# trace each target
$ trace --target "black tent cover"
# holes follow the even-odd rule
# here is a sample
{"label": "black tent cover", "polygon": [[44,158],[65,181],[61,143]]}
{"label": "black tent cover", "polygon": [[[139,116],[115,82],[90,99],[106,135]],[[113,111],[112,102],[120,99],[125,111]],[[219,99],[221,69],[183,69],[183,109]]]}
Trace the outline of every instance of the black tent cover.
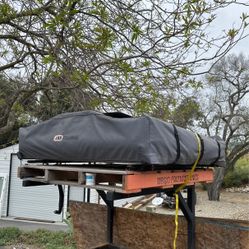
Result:
{"label": "black tent cover", "polygon": [[[193,132],[155,118],[146,115],[139,117],[132,117],[122,113],[102,113],[94,111],[82,111],[84,112],[65,113],[54,117],[44,122],[25,128],[20,128],[19,133],[19,157],[25,159],[32,159],[44,161],[67,162],[87,162],[112,163],[124,163],[138,165],[154,165],[189,166],[194,163],[198,155],[198,145],[196,136]],[[225,143],[221,139],[200,136],[202,146],[201,157],[197,166],[225,166]]]}

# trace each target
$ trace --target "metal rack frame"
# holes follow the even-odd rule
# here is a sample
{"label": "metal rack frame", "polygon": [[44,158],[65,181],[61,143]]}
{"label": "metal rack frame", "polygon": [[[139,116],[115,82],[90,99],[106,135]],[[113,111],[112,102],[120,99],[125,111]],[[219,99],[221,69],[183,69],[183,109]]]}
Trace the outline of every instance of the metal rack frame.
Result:
{"label": "metal rack frame", "polygon": [[[156,188],[154,189],[143,189],[141,192],[128,194],[124,193],[120,193],[109,191],[106,192],[102,190],[97,190],[97,191],[107,206],[107,242],[112,245],[113,241],[113,225],[115,209],[114,205],[114,201],[125,198],[134,197],[142,195],[146,195],[158,193],[163,193],[170,194],[174,193],[174,189],[166,189],[164,190]],[[187,200],[186,202],[180,191],[177,193],[179,197],[179,205],[187,221],[188,227],[188,249],[195,249],[195,208],[196,200],[195,185],[191,185],[186,187],[187,191]]]}
{"label": "metal rack frame", "polygon": [[[113,222],[115,209],[114,205],[114,201],[120,199],[158,193],[164,193],[173,196],[177,187],[184,183],[189,174],[190,170],[167,170],[145,171],[133,171],[126,169],[117,169],[105,168],[95,165],[93,167],[73,165],[56,165],[26,164],[28,165],[23,165],[18,168],[18,177],[23,180],[23,187],[53,184],[58,185],[80,186],[87,189],[87,202],[90,202],[90,189],[95,189],[99,194],[107,206],[107,242],[112,245],[113,241]],[[187,191],[187,199],[185,200],[180,192],[177,193],[179,197],[179,206],[183,213],[188,225],[188,249],[195,249],[195,206],[196,202],[195,187],[196,183],[206,182],[207,183],[212,182],[213,178],[213,169],[196,169],[193,174],[186,187]],[[96,175],[95,184],[93,185],[86,185],[84,177],[85,173],[92,173]],[[59,201],[59,212],[62,206],[61,201]],[[62,200],[62,195],[59,190],[60,196],[60,200]]]}

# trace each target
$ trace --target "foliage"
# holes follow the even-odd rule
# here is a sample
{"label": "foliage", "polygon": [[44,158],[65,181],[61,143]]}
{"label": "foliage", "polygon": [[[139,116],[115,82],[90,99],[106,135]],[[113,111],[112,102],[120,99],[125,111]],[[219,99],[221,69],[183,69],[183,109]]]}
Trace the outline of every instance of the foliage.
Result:
{"label": "foliage", "polygon": [[154,117],[174,123],[174,124],[184,128],[188,128],[193,127],[195,122],[201,119],[202,115],[202,111],[200,105],[197,100],[194,96],[188,97],[190,96],[185,96],[182,98],[177,99],[179,100],[175,100],[172,96],[172,98],[163,99],[165,100],[156,104],[152,114]]}
{"label": "foliage", "polygon": [[201,96],[203,104],[203,114],[200,126],[204,129],[209,136],[218,136],[224,139],[227,159],[225,168],[215,168],[215,179],[210,188],[209,189],[209,199],[219,199],[219,191],[224,177],[229,169],[233,167],[240,158],[249,153],[249,112],[248,108],[249,90],[249,59],[241,54],[239,55],[229,55],[216,64],[207,76],[205,92],[206,96],[206,101],[205,101],[205,96]]}
{"label": "foliage", "polygon": [[245,158],[241,158],[243,159],[238,160],[234,168],[231,168],[228,172],[224,178],[223,187],[227,188],[232,187],[240,187],[246,184],[249,184],[249,159]]}
{"label": "foliage", "polygon": [[1,228],[0,231],[0,246],[6,245],[12,243],[16,243],[19,239],[21,235],[21,231],[17,228],[11,227],[9,228]]}
{"label": "foliage", "polygon": [[208,135],[220,136],[226,142],[226,151],[229,163],[233,166],[238,159],[249,152],[249,113],[248,108],[249,86],[249,59],[241,54],[239,55],[230,55],[224,58],[219,63],[218,62],[207,76],[208,97],[207,102],[204,102],[204,108],[203,112],[205,113],[201,125],[206,130]]}
{"label": "foliage", "polygon": [[[231,4],[240,3],[234,0],[226,1],[206,1],[202,0],[178,1],[131,0],[127,1],[101,1],[65,0],[61,1],[49,0],[30,1],[24,0],[0,0],[0,51],[1,61],[0,70],[13,87],[8,97],[11,101],[0,100],[0,107],[7,109],[1,117],[0,128],[0,136],[12,129],[23,112],[27,122],[43,120],[63,111],[74,111],[87,109],[116,110],[126,110],[132,114],[145,112],[151,114],[158,112],[158,106],[163,105],[167,112],[168,106],[164,104],[165,100],[172,99],[171,103],[182,95],[182,89],[190,90],[199,86],[193,76],[204,72],[201,66],[209,61],[216,61],[223,56],[244,36],[244,32],[247,27],[247,15],[243,14],[240,25],[215,36],[208,35],[208,27],[214,22],[217,11]],[[241,2],[247,7],[247,3]]]}
{"label": "foliage", "polygon": [[[34,106],[34,96],[25,94],[22,96],[19,95],[19,83],[16,79],[10,80],[4,76],[0,74],[0,134],[3,133],[0,137],[0,149],[2,145],[11,145],[17,141],[17,136],[19,127],[32,123],[30,112]],[[6,121],[11,125],[5,127]],[[7,116],[7,121],[6,119]]]}
{"label": "foliage", "polygon": [[202,116],[203,115],[199,103],[192,97],[193,98],[188,97],[188,98],[183,99],[177,107],[173,110],[172,117],[172,121],[175,125],[176,124],[181,127],[185,128],[189,127],[194,126],[194,121],[195,121],[199,120]]}
{"label": "foliage", "polygon": [[45,249],[75,249],[76,247],[75,243],[73,241],[72,234],[63,232],[62,231],[56,232],[52,232],[47,230],[39,229],[37,231],[25,232],[22,231],[17,228],[1,228],[0,231],[0,245],[12,245],[20,243],[28,245],[35,245]]}

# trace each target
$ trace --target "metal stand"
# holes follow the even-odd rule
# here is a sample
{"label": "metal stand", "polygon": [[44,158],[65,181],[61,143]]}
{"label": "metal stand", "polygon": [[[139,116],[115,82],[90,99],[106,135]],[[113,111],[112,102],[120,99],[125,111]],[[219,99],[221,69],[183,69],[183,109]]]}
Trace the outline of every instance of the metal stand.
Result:
{"label": "metal stand", "polygon": [[[174,189],[161,190],[163,189],[145,189],[138,193],[133,193],[129,194],[113,192],[110,191],[106,192],[102,190],[96,190],[107,205],[107,242],[112,245],[113,241],[113,222],[115,209],[114,205],[114,201],[120,199],[139,196],[144,195],[159,193],[165,192],[166,194],[170,194],[174,193]],[[183,198],[181,193],[178,193],[179,199],[179,205],[188,223],[188,249],[195,249],[195,205],[196,201],[195,190],[195,186],[187,186],[187,203]]]}
{"label": "metal stand", "polygon": [[181,194],[182,193],[178,193],[179,199],[179,205],[187,221],[188,225],[188,249],[195,249],[195,208],[196,200],[195,187],[194,185],[187,188],[187,203],[184,199]]}

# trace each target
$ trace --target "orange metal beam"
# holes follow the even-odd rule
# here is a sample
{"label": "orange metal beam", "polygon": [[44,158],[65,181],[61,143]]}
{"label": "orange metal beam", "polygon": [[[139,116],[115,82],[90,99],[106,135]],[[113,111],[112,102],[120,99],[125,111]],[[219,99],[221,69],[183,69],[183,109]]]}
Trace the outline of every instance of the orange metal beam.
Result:
{"label": "orange metal beam", "polygon": [[[174,186],[183,184],[185,180],[189,174],[190,170],[186,171],[163,171],[159,172],[153,171],[134,174],[128,175],[124,175],[124,190],[128,192],[138,191],[142,189],[149,188],[173,188]],[[209,183],[213,181],[214,174],[212,169],[207,169],[203,170],[196,170],[193,174],[187,185],[192,185],[196,183],[205,182]]]}

